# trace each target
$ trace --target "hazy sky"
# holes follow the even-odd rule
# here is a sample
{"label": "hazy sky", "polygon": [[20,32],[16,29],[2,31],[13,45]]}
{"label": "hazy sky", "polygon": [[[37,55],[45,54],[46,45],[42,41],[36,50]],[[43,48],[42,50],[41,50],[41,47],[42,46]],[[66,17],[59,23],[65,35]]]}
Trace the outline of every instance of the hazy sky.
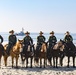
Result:
{"label": "hazy sky", "polygon": [[33,32],[37,32],[41,31],[45,32],[49,32],[53,30],[54,31],[57,33],[63,32],[64,34],[67,31],[69,31],[73,33],[76,33],[76,0],[0,0],[0,32],[7,32],[12,29],[16,31],[17,32],[21,31],[21,30],[23,26],[25,33],[26,31]]}

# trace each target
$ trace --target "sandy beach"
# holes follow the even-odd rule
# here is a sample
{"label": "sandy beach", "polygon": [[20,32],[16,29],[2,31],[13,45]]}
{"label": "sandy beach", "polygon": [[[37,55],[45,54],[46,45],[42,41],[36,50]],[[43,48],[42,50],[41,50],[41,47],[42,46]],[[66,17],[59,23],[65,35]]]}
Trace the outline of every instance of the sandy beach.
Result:
{"label": "sandy beach", "polygon": [[[18,65],[19,66],[17,70],[14,66],[14,68],[11,67],[11,57],[9,57],[7,63],[8,61],[7,67],[4,66],[4,61],[2,56],[1,62],[0,75],[76,75],[76,68],[73,68],[72,65],[72,61],[71,63],[72,59],[72,57],[70,63],[70,68],[65,67],[67,66],[67,57],[64,58],[63,63],[64,61],[63,67],[60,67],[60,66],[57,68],[50,67],[49,64],[45,67],[47,68],[43,68],[35,67],[34,62],[33,63],[33,68],[29,68],[31,67],[27,68],[23,67],[22,66],[21,58],[19,56]],[[14,65],[15,67],[15,62]],[[28,66],[30,65],[29,63]]]}

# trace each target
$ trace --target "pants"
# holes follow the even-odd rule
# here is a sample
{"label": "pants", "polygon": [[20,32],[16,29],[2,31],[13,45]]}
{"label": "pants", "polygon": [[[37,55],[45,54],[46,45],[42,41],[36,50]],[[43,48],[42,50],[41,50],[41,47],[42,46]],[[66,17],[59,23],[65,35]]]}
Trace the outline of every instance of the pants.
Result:
{"label": "pants", "polygon": [[28,46],[30,46],[30,51],[32,52],[34,50],[34,46],[29,45],[25,45],[23,48],[22,53],[24,53],[25,54],[28,50]]}
{"label": "pants", "polygon": [[7,48],[6,49],[7,53],[9,54],[10,51],[13,46],[12,44],[8,44]]}
{"label": "pants", "polygon": [[41,49],[41,45],[37,45],[36,50],[36,56],[38,57]]}

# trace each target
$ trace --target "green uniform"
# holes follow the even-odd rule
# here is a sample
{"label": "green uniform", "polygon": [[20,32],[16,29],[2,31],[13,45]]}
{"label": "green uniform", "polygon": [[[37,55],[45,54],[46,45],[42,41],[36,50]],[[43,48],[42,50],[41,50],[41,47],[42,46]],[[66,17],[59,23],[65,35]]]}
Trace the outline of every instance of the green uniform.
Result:
{"label": "green uniform", "polygon": [[56,44],[57,40],[58,39],[54,36],[50,36],[48,40],[49,46],[54,46]]}
{"label": "green uniform", "polygon": [[71,35],[66,35],[64,38],[64,40],[66,43],[74,41],[73,40],[73,39]]}
{"label": "green uniform", "polygon": [[23,41],[24,45],[28,45],[33,44],[33,41],[31,37],[29,36],[25,36],[27,37],[24,37]]}
{"label": "green uniform", "polygon": [[37,45],[42,45],[43,42],[45,42],[45,37],[43,36],[38,36],[37,39]]}
{"label": "green uniform", "polygon": [[8,55],[9,55],[9,53],[12,47],[16,44],[17,40],[16,35],[9,35],[8,41],[9,41],[8,45],[6,50]]}
{"label": "green uniform", "polygon": [[75,45],[73,43],[73,39],[71,35],[66,35],[64,39],[64,40],[66,43],[69,50],[75,50]]}
{"label": "green uniform", "polygon": [[[25,36],[23,40],[24,47],[23,48],[22,53],[25,54],[27,50],[29,45],[33,44],[33,41],[31,37],[29,36]],[[32,49],[29,50],[32,52]],[[30,47],[31,49],[31,46]]]}
{"label": "green uniform", "polygon": [[10,35],[8,39],[9,40],[9,44],[15,45],[17,41],[16,35]]}

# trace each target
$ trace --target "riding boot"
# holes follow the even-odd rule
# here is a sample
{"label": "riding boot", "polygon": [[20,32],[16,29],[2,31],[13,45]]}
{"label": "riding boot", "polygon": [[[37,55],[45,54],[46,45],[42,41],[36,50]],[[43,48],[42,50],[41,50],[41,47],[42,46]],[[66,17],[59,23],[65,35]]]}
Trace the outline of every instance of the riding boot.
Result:
{"label": "riding boot", "polygon": [[11,48],[11,45],[8,45],[6,51],[7,55],[11,54],[9,53]]}

